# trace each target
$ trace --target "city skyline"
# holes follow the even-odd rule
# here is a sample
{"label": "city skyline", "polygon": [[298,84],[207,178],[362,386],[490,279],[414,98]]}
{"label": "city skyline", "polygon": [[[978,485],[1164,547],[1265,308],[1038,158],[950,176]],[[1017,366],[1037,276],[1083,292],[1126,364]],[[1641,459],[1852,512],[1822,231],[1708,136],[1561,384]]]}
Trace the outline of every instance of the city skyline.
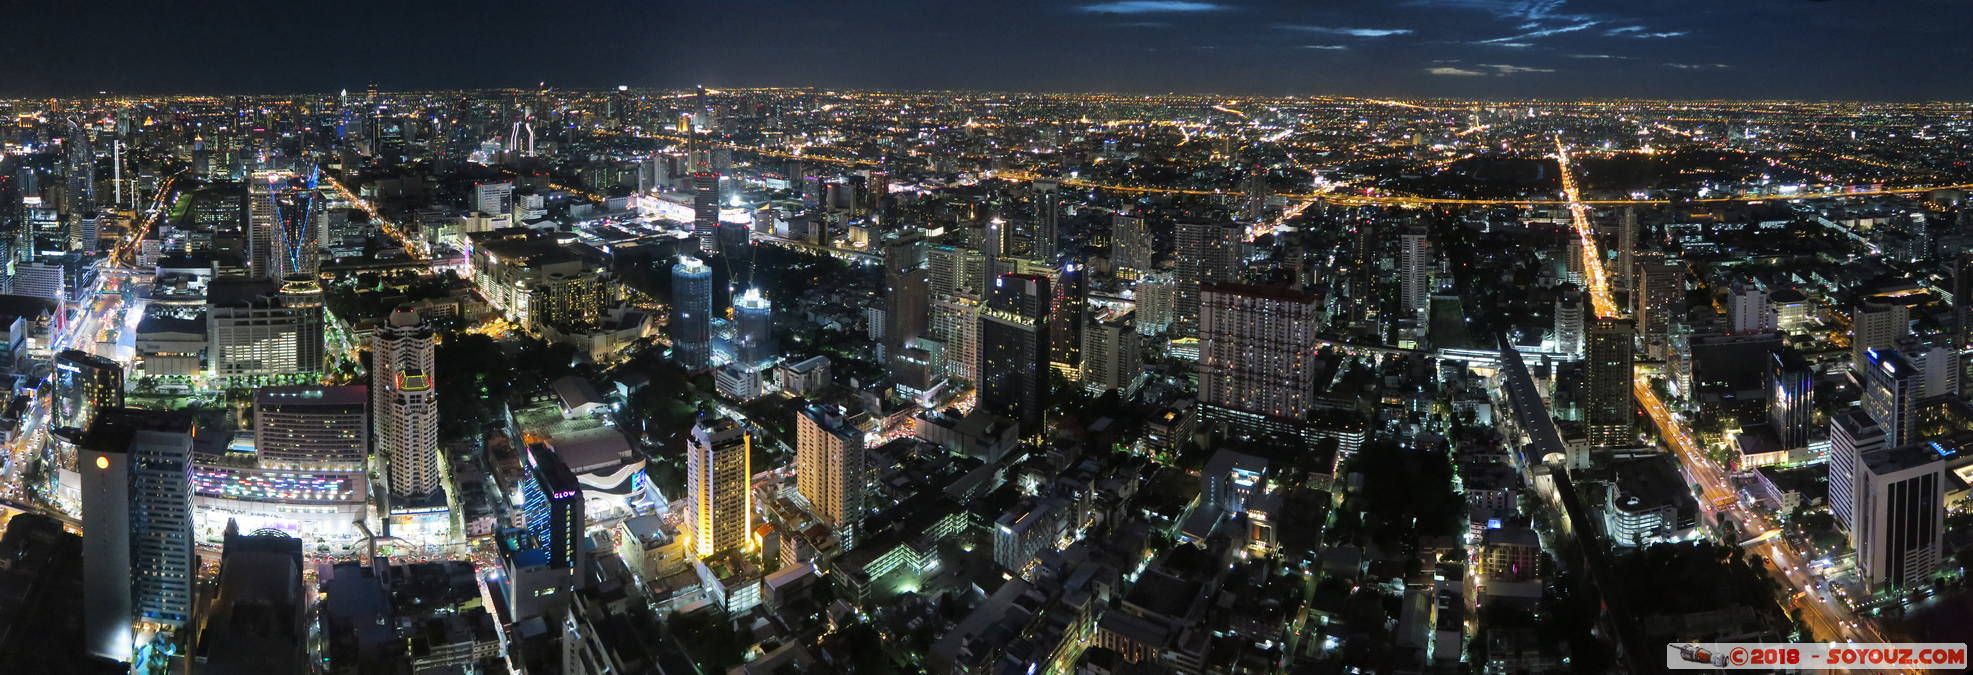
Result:
{"label": "city skyline", "polygon": [[[1579,0],[1132,0],[814,7],[775,0],[704,6],[480,3],[45,8],[0,47],[25,73],[0,85],[0,672],[228,673],[246,664],[308,664],[318,672],[603,673],[1653,673],[1756,648],[1806,665],[1848,653],[1857,665],[1963,665],[1973,603],[1973,118],[1947,29],[1966,3],[1620,3]],[[26,95],[5,90],[70,86],[173,94]],[[1804,98],[1919,97],[1919,103],[1774,100],[1772,91]],[[1889,642],[1930,663],[1881,663]]]}
{"label": "city skyline", "polygon": [[[1966,100],[1973,85],[1932,64],[1973,63],[1973,54],[1949,35],[1973,19],[1973,6],[1942,0],[1879,5],[1834,1],[1708,3],[1695,0],[1643,4],[1577,0],[1413,0],[1391,3],[1353,1],[1322,5],[1236,0],[1086,0],[982,5],[872,2],[832,8],[821,17],[801,2],[753,2],[676,12],[659,5],[578,7],[534,2],[487,2],[468,11],[439,6],[343,3],[330,13],[297,6],[175,7],[135,2],[103,9],[53,5],[24,16],[15,37],[0,48],[0,59],[23,64],[0,88],[0,96],[193,93],[217,95],[357,90],[374,83],[392,91],[546,85],[563,88],[726,86],[811,86],[819,88],[1430,97],[1878,100]],[[105,49],[60,49],[53,28],[86,22]],[[228,58],[239,50],[285,56],[240,60]]]}

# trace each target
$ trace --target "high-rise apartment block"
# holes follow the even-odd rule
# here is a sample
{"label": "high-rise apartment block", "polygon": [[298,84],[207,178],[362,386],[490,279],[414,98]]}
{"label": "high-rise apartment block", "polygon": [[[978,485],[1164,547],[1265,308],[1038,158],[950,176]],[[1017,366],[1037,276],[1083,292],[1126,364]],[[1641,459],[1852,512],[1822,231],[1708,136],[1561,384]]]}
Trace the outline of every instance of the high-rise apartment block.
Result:
{"label": "high-rise apartment block", "polygon": [[1633,443],[1632,427],[1636,405],[1633,399],[1633,323],[1627,320],[1599,319],[1590,325],[1586,339],[1584,371],[1584,422],[1590,443],[1600,446],[1619,446]]}
{"label": "high-rise apartment block", "polygon": [[701,421],[693,427],[686,454],[686,499],[685,519],[692,552],[703,558],[724,551],[745,549],[752,529],[750,438],[746,431],[732,418],[720,417]]}
{"label": "high-rise apartment block", "polygon": [[846,551],[854,548],[858,528],[863,516],[867,476],[865,434],[838,408],[810,405],[800,410],[796,422],[796,488],[808,504],[812,514],[835,531],[840,549]]}
{"label": "high-rise apartment block", "polygon": [[415,310],[399,307],[388,316],[384,325],[377,328],[373,340],[372,410],[377,455],[386,463],[386,484],[394,498],[417,499],[438,493],[440,483],[437,406],[434,334]]}

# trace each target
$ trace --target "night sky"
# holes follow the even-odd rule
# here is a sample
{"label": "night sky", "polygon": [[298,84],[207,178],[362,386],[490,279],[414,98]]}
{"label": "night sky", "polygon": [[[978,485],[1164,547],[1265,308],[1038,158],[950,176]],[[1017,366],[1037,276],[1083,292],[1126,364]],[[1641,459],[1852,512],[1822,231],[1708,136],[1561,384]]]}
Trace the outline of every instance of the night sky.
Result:
{"label": "night sky", "polygon": [[272,93],[359,90],[372,81],[385,90],[521,86],[768,86],[948,88],[1063,91],[1200,92],[1381,96],[1759,98],[1915,100],[1973,100],[1973,0],[1104,0],[1066,1],[854,0],[795,2],[754,0],[488,1],[89,2],[0,0],[0,96],[123,93]]}

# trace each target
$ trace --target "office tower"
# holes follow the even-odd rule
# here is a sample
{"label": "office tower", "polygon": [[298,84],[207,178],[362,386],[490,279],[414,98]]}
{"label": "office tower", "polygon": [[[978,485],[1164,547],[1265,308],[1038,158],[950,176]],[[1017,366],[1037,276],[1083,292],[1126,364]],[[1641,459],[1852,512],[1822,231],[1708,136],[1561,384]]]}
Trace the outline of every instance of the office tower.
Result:
{"label": "office tower", "polygon": [[65,215],[79,215],[97,211],[95,176],[96,168],[96,158],[86,130],[74,120],[66,120],[68,133],[63,139],[63,162],[62,166],[64,209]]}
{"label": "office tower", "polygon": [[437,393],[433,388],[435,369],[433,333],[415,310],[402,306],[393,311],[374,333],[372,351],[372,408],[376,453],[386,464],[386,483],[392,497],[418,500],[438,492],[440,485],[437,406]]}
{"label": "office tower", "polygon": [[1133,278],[1152,269],[1154,253],[1152,236],[1146,228],[1143,217],[1118,213],[1112,216],[1111,254],[1112,265],[1134,271],[1129,278]]}
{"label": "office tower", "polygon": [[942,371],[949,377],[977,383],[980,354],[980,303],[970,296],[941,297],[933,303],[928,329],[929,336],[943,345],[941,352]]}
{"label": "office tower", "polygon": [[1871,349],[1866,352],[1867,367],[1859,372],[1863,379],[1862,408],[1872,421],[1884,429],[1890,446],[1895,447],[1918,442],[1915,414],[1917,401],[1954,391],[1958,361],[1943,348],[1926,348],[1912,344],[1907,350],[1887,349]]}
{"label": "office tower", "polygon": [[1853,369],[1863,369],[1868,363],[1867,351],[1871,349],[1889,349],[1895,346],[1897,339],[1909,334],[1909,310],[1905,305],[1874,299],[1867,299],[1854,310],[1852,317],[1852,359]]}
{"label": "office tower", "polygon": [[514,213],[514,186],[512,182],[502,182],[474,183],[472,211],[489,215],[510,215]]}
{"label": "office tower", "polygon": [[325,307],[322,288],[317,277],[313,273],[288,276],[283,279],[277,298],[281,307],[287,310],[295,331],[295,361],[298,373],[314,373],[322,371],[326,356],[326,342]]}
{"label": "office tower", "polygon": [[1059,246],[1060,184],[1058,180],[1042,178],[1034,180],[1031,184],[1036,193],[1036,207],[1037,211],[1035,239],[1033,245],[1033,257],[1046,265],[1052,262]]}
{"label": "office tower", "polygon": [[1727,301],[1727,309],[1732,333],[1751,333],[1770,332],[1777,329],[1776,318],[1767,293],[1749,284],[1734,284],[1730,289]]}
{"label": "office tower", "polygon": [[1431,271],[1437,262],[1426,232],[1423,227],[1413,226],[1405,229],[1400,236],[1400,266],[1401,282],[1400,305],[1400,318],[1414,320],[1420,328],[1425,325],[1430,305],[1430,297],[1434,289],[1431,279]]}
{"label": "office tower", "polygon": [[1898,352],[1918,371],[1921,387],[1918,399],[1922,400],[1929,397],[1952,394],[1959,389],[1960,356],[1956,351],[1943,346],[1920,343],[1917,337],[1907,335],[1897,340],[1893,349]]}
{"label": "office tower", "polygon": [[672,343],[673,359],[689,371],[699,371],[711,367],[712,274],[710,267],[694,257],[683,257],[672,267],[672,291],[671,314],[668,329]]}
{"label": "office tower", "polygon": [[1075,373],[1082,365],[1081,349],[1082,328],[1087,312],[1085,292],[1085,269],[1081,263],[1068,263],[1059,269],[1052,282],[1053,296],[1050,303],[1050,363]]}
{"label": "office tower", "polygon": [[1973,253],[1962,253],[1955,257],[1952,275],[1952,332],[1948,339],[1948,347],[1961,356],[1962,370],[1959,380],[1961,397],[1973,392]]}
{"label": "office tower", "polygon": [[523,517],[525,528],[536,546],[547,554],[548,567],[568,571],[572,578],[581,580],[584,558],[582,547],[586,526],[582,488],[577,478],[556,452],[544,444],[530,444],[526,454],[527,473],[520,482],[523,499]]}
{"label": "office tower", "polygon": [[929,313],[929,272],[921,267],[905,264],[887,257],[884,280],[883,317],[879,328],[881,335],[877,342],[878,356],[887,367],[894,367],[894,362],[909,341],[924,334]]}
{"label": "office tower", "polygon": [[1179,337],[1197,336],[1200,307],[1199,292],[1204,283],[1236,281],[1240,278],[1241,258],[1240,248],[1244,241],[1244,229],[1234,223],[1178,222],[1175,228],[1174,302],[1171,320],[1175,335]]}
{"label": "office tower", "polygon": [[1850,533],[1865,586],[1872,592],[1887,592],[1928,586],[1944,555],[1946,459],[1930,446],[1920,444],[1879,450],[1862,455],[1857,477],[1854,515],[1857,527]]}
{"label": "office tower", "polygon": [[736,359],[739,363],[750,365],[774,358],[778,349],[772,329],[771,301],[762,296],[758,288],[750,288],[733,302],[737,332]]}
{"label": "office tower", "polygon": [[368,388],[361,386],[275,386],[256,389],[254,403],[254,431],[255,449],[260,467],[270,469],[359,472],[364,470],[369,450],[370,429]]}
{"label": "office tower", "polygon": [[1665,261],[1661,254],[1638,255],[1636,284],[1634,294],[1634,318],[1647,355],[1654,359],[1665,359],[1670,353],[1669,338],[1672,326],[1684,312],[1684,280],[1685,270],[1682,265]]}
{"label": "office tower", "polygon": [[719,417],[709,420],[702,420],[693,427],[686,454],[687,502],[685,519],[692,550],[698,557],[705,558],[724,551],[745,549],[752,529],[750,438],[744,429],[731,418]]}
{"label": "office tower", "polygon": [[1635,407],[1633,399],[1633,339],[1634,325],[1630,320],[1606,319],[1595,320],[1590,326],[1586,338],[1584,373],[1584,421],[1589,441],[1598,446],[1623,446],[1635,442],[1632,430]]}
{"label": "office tower", "polygon": [[981,321],[981,354],[979,403],[988,410],[1017,421],[1024,433],[1033,434],[1041,431],[1048,400],[1050,343],[1049,304],[1052,297],[1048,279],[1042,276],[1007,274],[996,278],[987,298]]}
{"label": "office tower", "polygon": [[840,551],[848,551],[854,548],[857,527],[862,520],[866,475],[864,434],[844,418],[840,408],[826,408],[812,404],[801,409],[797,420],[796,469],[797,489],[810,506],[811,513],[837,533]]}
{"label": "office tower", "polygon": [[1621,219],[1617,249],[1617,266],[1614,274],[1606,274],[1606,278],[1613,287],[1613,291],[1626,292],[1632,290],[1632,277],[1635,261],[1635,253],[1637,248],[1638,228],[1636,213],[1634,207],[1626,207],[1623,212]]}
{"label": "office tower", "polygon": [[1586,266],[1588,262],[1581,238],[1572,236],[1567,239],[1564,261],[1567,283],[1581,285],[1586,282],[1587,273]]}
{"label": "office tower", "polygon": [[314,277],[320,269],[322,230],[326,219],[324,201],[314,189],[284,188],[276,185],[276,192],[270,197],[273,220],[270,224],[269,277],[282,278],[292,275]]}
{"label": "office tower", "polygon": [[84,538],[84,620],[86,641],[92,653],[126,661],[131,657],[133,630],[183,628],[191,619],[195,560],[190,473],[192,440],[189,419],[154,412],[119,409],[104,411],[78,442],[77,465],[81,478]]}
{"label": "office tower", "polygon": [[215,279],[208,287],[207,330],[207,353],[212,373],[217,378],[237,378],[241,381],[290,378],[322,371],[325,336],[320,286],[310,277],[276,287],[265,282],[234,278]]}
{"label": "office tower", "polygon": [[1771,353],[1767,370],[1767,389],[1770,396],[1768,418],[1784,449],[1804,448],[1809,444],[1811,420],[1813,415],[1814,370],[1800,352],[1792,348],[1784,347]]}
{"label": "office tower", "polygon": [[535,156],[536,152],[536,134],[531,122],[532,117],[530,108],[523,108],[520,116],[512,125],[508,139],[507,151],[512,154],[523,157]]}
{"label": "office tower", "polygon": [[720,197],[719,174],[704,171],[694,171],[690,177],[693,195],[693,208],[694,212],[693,231],[696,243],[700,251],[710,253],[715,250],[715,239],[720,213]]}
{"label": "office tower", "polygon": [[242,535],[230,520],[223,536],[217,591],[197,643],[195,662],[200,673],[226,674],[307,672],[311,614],[304,584],[304,564],[301,540],[281,533]]}
{"label": "office tower", "polygon": [[72,227],[69,245],[71,250],[93,255],[99,252],[101,226],[103,222],[101,214],[91,213],[74,216],[71,220]]}
{"label": "office tower", "polygon": [[276,248],[274,239],[276,222],[280,217],[276,201],[277,196],[285,187],[284,175],[273,172],[255,172],[248,183],[248,190],[246,243],[247,253],[246,259],[249,275],[256,278],[279,278],[275,270]]}
{"label": "office tower", "polygon": [[1286,431],[1305,419],[1315,388],[1315,344],[1319,306],[1314,295],[1294,289],[1211,283],[1203,290],[1198,371],[1200,402],[1212,416],[1229,420],[1241,429]]}
{"label": "office tower", "polygon": [[1859,471],[1863,464],[1862,456],[1892,447],[1885,430],[1862,411],[1848,411],[1834,415],[1829,426],[1830,448],[1827,464],[1828,501],[1831,513],[1844,531],[1852,535],[1852,544],[1855,544],[1857,500],[1860,496]]}
{"label": "office tower", "polygon": [[1559,353],[1573,355],[1581,353],[1584,347],[1584,331],[1587,308],[1582,291],[1572,284],[1564,286],[1555,303],[1554,316],[1554,350]]}
{"label": "office tower", "polygon": [[86,430],[101,412],[124,407],[123,373],[121,365],[112,360],[70,348],[58,354],[54,361],[55,375],[53,405],[50,422],[52,429]]}

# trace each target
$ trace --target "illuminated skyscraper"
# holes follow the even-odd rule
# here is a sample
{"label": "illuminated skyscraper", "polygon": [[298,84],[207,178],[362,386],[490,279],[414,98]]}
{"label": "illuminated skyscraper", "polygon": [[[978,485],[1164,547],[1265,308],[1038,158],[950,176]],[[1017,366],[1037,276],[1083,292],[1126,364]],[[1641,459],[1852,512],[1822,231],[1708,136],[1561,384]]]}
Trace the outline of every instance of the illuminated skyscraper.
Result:
{"label": "illuminated skyscraper", "polygon": [[1566,285],[1558,296],[1554,311],[1554,350],[1564,354],[1579,354],[1583,351],[1586,305],[1582,291],[1573,285]]}
{"label": "illuminated skyscraper", "polygon": [[1932,579],[1945,556],[1945,494],[1948,484],[1947,459],[1928,444],[1918,444],[1879,450],[1861,455],[1857,473],[1854,515],[1855,525],[1850,534],[1862,580],[1868,591],[1879,592],[1931,587]]}
{"label": "illuminated skyscraper", "polygon": [[1034,181],[1030,184],[1036,192],[1035,203],[1037,211],[1035,223],[1035,237],[1033,247],[1033,257],[1045,264],[1052,262],[1059,247],[1059,222],[1061,206],[1060,183],[1056,180],[1043,178]]}
{"label": "illuminated skyscraper", "polygon": [[[879,356],[888,367],[896,367],[895,362],[911,339],[924,336],[929,315],[930,287],[929,271],[919,265],[894,264],[895,256],[887,257],[884,280],[881,333],[877,346]],[[893,247],[892,254],[898,253],[898,247]]]}
{"label": "illuminated skyscraper", "polygon": [[983,253],[971,249],[942,245],[929,247],[926,253],[929,271],[930,291],[935,298],[966,296],[976,300],[983,297],[987,278],[987,260]]}
{"label": "illuminated skyscraper", "polygon": [[1193,337],[1198,333],[1200,307],[1199,293],[1202,284],[1238,280],[1241,273],[1241,247],[1244,241],[1245,230],[1236,223],[1182,222],[1175,226],[1174,305],[1171,320],[1175,337]]}
{"label": "illuminated skyscraper", "polygon": [[757,288],[750,288],[733,302],[736,326],[736,360],[743,364],[754,364],[774,357],[778,349],[773,333],[771,302],[763,296]]}
{"label": "illuminated skyscraper", "polygon": [[297,373],[314,373],[322,371],[326,356],[326,334],[325,309],[322,286],[313,272],[290,275],[284,278],[277,297],[281,307],[287,309],[295,328],[295,360]]}
{"label": "illuminated skyscraper", "polygon": [[810,506],[811,513],[837,532],[841,551],[854,549],[857,527],[863,518],[866,469],[864,434],[845,418],[842,409],[811,404],[800,410],[797,419],[796,469],[797,489]]}
{"label": "illuminated skyscraper", "polygon": [[1810,438],[1813,402],[1814,371],[1801,353],[1792,348],[1784,347],[1771,353],[1767,376],[1767,387],[1769,394],[1769,419],[1784,449],[1807,448]]}
{"label": "illuminated skyscraper", "polygon": [[1670,336],[1673,325],[1685,311],[1685,269],[1682,264],[1666,261],[1662,254],[1656,252],[1638,256],[1636,282],[1633,294],[1636,329],[1642,338],[1647,355],[1654,359],[1665,359],[1670,353]]}
{"label": "illuminated skyscraper", "polygon": [[124,406],[123,374],[121,365],[112,360],[70,348],[58,354],[54,360],[55,382],[51,426],[55,429],[86,430],[102,411],[120,408]]}
{"label": "illuminated skyscraper", "polygon": [[1973,392],[1973,253],[1962,253],[1953,260],[1952,281],[1952,315],[1953,319],[1952,332],[1948,338],[1947,346],[1961,357],[1962,371],[1959,378],[1960,396],[1966,396]]}
{"label": "illuminated skyscraper", "polygon": [[1401,317],[1415,321],[1420,328],[1425,325],[1430,307],[1430,297],[1433,291],[1431,275],[1436,259],[1426,231],[1421,227],[1410,227],[1400,234],[1400,260],[1401,286],[1400,305]]}
{"label": "illuminated skyscraper", "polygon": [[275,266],[276,251],[275,240],[275,223],[281,218],[276,201],[279,192],[285,188],[285,175],[273,172],[255,172],[248,182],[247,227],[246,235],[247,263],[249,274],[256,278],[279,278]]}
{"label": "illuminated skyscraper", "polygon": [[1879,426],[1884,429],[1889,448],[1914,443],[1917,439],[1915,412],[1918,401],[1937,392],[1928,391],[1926,372],[1902,353],[1894,349],[1873,349],[1866,351],[1866,367],[1859,371],[1864,380],[1861,401],[1862,410]]}
{"label": "illuminated skyscraper", "polygon": [[508,138],[507,151],[514,156],[528,157],[536,155],[536,135],[532,123],[531,109],[523,108],[520,116],[513,124]]}
{"label": "illuminated skyscraper", "polygon": [[1112,216],[1111,251],[1111,262],[1116,267],[1131,270],[1128,278],[1133,278],[1152,269],[1153,251],[1153,241],[1142,217],[1118,213]]}
{"label": "illuminated skyscraper", "polygon": [[1614,273],[1606,275],[1613,291],[1631,291],[1634,271],[1635,254],[1637,246],[1638,224],[1635,209],[1627,206],[1623,211],[1620,224],[1617,252],[1618,257]]}
{"label": "illuminated skyscraper", "polygon": [[682,256],[672,269],[672,296],[670,320],[668,330],[672,343],[672,359],[691,372],[711,368],[712,269],[696,258]]}
{"label": "illuminated skyscraper", "polygon": [[320,373],[323,364],[325,331],[319,284],[310,276],[277,286],[264,281],[234,277],[216,279],[207,287],[207,356],[213,376],[241,382],[260,382],[269,379],[290,378],[303,373]]}
{"label": "illuminated skyscraper", "polygon": [[1085,294],[1086,270],[1081,263],[1070,262],[1058,269],[1052,282],[1053,296],[1051,300],[1049,317],[1051,350],[1050,363],[1072,373],[1079,373],[1083,361],[1081,353],[1082,329],[1088,312]]}
{"label": "illuminated skyscraper", "polygon": [[313,277],[320,269],[322,230],[327,219],[325,201],[314,189],[275,186],[277,190],[271,195],[272,205],[271,241],[268,253],[270,276],[281,278],[296,275]]}
{"label": "illuminated skyscraper", "polygon": [[1837,414],[1832,418],[1829,431],[1830,449],[1827,464],[1828,501],[1831,513],[1841,528],[1852,535],[1854,544],[1859,474],[1864,455],[1892,447],[1884,428],[1873,421],[1870,416],[1862,411],[1853,410]]}
{"label": "illuminated skyscraper", "polygon": [[549,568],[568,571],[573,580],[581,580],[584,557],[581,549],[586,527],[582,487],[573,473],[553,449],[537,442],[529,446],[525,456],[527,473],[521,481],[524,525],[536,546],[547,553]]}
{"label": "illuminated skyscraper", "polygon": [[372,391],[376,452],[387,463],[386,476],[389,493],[396,498],[418,499],[437,493],[440,487],[437,405],[437,393],[433,387],[435,374],[434,336],[416,311],[401,306],[389,315],[385,324],[376,329],[373,344]]}
{"label": "illuminated skyscraper", "polygon": [[949,377],[977,383],[980,354],[980,302],[968,296],[942,298],[933,303],[928,329],[930,337],[942,344],[942,371]]}
{"label": "illuminated skyscraper", "polygon": [[720,417],[695,423],[687,448],[687,504],[685,518],[693,552],[701,558],[720,552],[745,548],[752,528],[750,437],[732,418]]}
{"label": "illuminated skyscraper", "polygon": [[1584,422],[1589,441],[1598,446],[1623,446],[1636,442],[1632,432],[1635,409],[1633,397],[1633,325],[1629,320],[1599,319],[1590,325],[1586,338],[1584,370]]}
{"label": "illuminated skyscraper", "polygon": [[709,254],[716,251],[716,240],[720,209],[720,190],[718,174],[705,171],[695,171],[690,177],[692,187],[694,216],[693,225],[694,239],[700,251]]}
{"label": "illuminated skyscraper", "polygon": [[85,529],[83,565],[85,640],[93,653],[125,661],[131,658],[133,629],[184,628],[192,619],[194,567],[191,472],[191,426],[185,418],[155,412],[118,409],[104,411],[77,444],[77,469],[81,476],[82,522]]}
{"label": "illuminated skyscraper", "polygon": [[61,168],[63,180],[64,216],[76,216],[97,211],[95,176],[95,155],[86,130],[73,119],[67,121],[67,134],[63,139],[63,163]]}
{"label": "illuminated skyscraper", "polygon": [[1050,339],[1050,283],[1046,276],[1008,274],[996,278],[989,292],[981,322],[981,358],[979,403],[987,409],[1017,421],[1025,433],[1040,433],[1048,402]]}
{"label": "illuminated skyscraper", "polygon": [[1228,284],[1209,284],[1202,292],[1202,302],[1198,372],[1200,402],[1209,418],[1226,421],[1244,431],[1290,432],[1305,419],[1315,388],[1315,357],[1318,305],[1313,294],[1291,289]]}

